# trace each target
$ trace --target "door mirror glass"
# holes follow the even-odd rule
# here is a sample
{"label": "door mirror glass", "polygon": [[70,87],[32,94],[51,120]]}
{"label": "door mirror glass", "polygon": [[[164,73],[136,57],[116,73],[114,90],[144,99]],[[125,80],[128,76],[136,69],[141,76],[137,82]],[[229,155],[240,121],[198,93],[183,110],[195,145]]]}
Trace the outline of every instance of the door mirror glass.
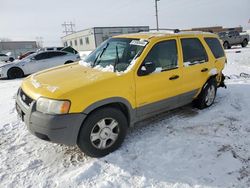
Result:
{"label": "door mirror glass", "polygon": [[140,76],[147,75],[153,73],[156,69],[155,63],[151,62],[145,62],[141,67],[139,73]]}
{"label": "door mirror glass", "polygon": [[35,57],[32,57],[28,59],[28,62],[32,62],[36,61]]}

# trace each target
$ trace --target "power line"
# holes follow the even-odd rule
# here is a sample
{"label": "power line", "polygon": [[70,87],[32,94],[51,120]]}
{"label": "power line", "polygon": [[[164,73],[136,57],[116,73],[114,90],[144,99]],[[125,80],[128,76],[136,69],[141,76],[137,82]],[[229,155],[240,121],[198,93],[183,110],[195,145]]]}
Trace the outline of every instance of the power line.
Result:
{"label": "power line", "polygon": [[65,35],[71,34],[75,32],[74,30],[75,26],[76,25],[71,22],[64,22],[62,25],[62,27],[64,27],[63,33],[65,33]]}

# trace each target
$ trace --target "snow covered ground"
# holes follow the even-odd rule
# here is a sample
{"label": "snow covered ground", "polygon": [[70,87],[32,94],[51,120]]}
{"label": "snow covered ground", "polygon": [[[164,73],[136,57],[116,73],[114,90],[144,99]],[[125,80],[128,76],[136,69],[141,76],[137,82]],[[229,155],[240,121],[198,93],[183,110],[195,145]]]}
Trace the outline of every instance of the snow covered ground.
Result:
{"label": "snow covered ground", "polygon": [[202,111],[188,106],[163,114],[149,120],[141,122],[134,128],[130,130],[124,143],[119,150],[101,159],[88,158],[75,147],[69,147],[45,142],[31,135],[27,130],[25,126],[17,117],[14,106],[14,96],[22,80],[0,80],[0,187],[129,187],[169,187],[173,188],[206,187],[250,187],[250,78],[238,77],[241,72],[250,73],[250,47],[244,49],[237,47],[227,51],[228,63],[224,73],[231,78],[226,81],[228,88],[218,90],[217,98],[213,106]]}

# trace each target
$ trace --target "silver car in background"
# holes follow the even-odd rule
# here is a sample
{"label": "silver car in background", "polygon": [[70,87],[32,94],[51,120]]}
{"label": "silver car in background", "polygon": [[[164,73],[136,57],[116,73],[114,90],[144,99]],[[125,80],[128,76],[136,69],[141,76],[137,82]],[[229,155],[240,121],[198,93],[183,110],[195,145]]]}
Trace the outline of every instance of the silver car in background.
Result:
{"label": "silver car in background", "polygon": [[16,78],[20,78],[26,75],[28,75],[39,71],[57,66],[75,62],[76,61],[80,60],[80,58],[79,54],[72,53],[65,51],[44,51],[32,54],[21,60],[18,60],[14,62],[8,63],[4,63],[0,64],[0,79],[5,78],[12,79]]}

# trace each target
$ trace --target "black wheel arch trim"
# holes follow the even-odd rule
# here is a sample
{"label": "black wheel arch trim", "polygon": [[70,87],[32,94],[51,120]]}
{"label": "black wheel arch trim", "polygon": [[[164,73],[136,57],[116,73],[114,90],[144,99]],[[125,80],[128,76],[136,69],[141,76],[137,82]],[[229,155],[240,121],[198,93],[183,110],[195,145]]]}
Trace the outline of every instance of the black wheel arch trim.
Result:
{"label": "black wheel arch trim", "polygon": [[130,103],[127,99],[120,97],[112,97],[110,98],[104,99],[96,102],[92,104],[82,111],[84,114],[88,114],[101,107],[103,107],[107,105],[117,104],[121,104],[125,106],[128,113],[128,119],[129,125],[133,125],[135,123],[136,119],[136,110],[132,108],[131,104]]}
{"label": "black wheel arch trim", "polygon": [[10,67],[6,72],[8,76],[8,72],[13,69],[18,69],[22,71],[24,76],[25,74],[22,68],[21,68],[17,66],[12,66],[14,67]]}
{"label": "black wheel arch trim", "polygon": [[24,72],[25,71],[21,70],[23,69],[17,66],[12,66],[14,67],[10,67],[7,71],[7,72],[12,69],[15,68],[19,69]]}

